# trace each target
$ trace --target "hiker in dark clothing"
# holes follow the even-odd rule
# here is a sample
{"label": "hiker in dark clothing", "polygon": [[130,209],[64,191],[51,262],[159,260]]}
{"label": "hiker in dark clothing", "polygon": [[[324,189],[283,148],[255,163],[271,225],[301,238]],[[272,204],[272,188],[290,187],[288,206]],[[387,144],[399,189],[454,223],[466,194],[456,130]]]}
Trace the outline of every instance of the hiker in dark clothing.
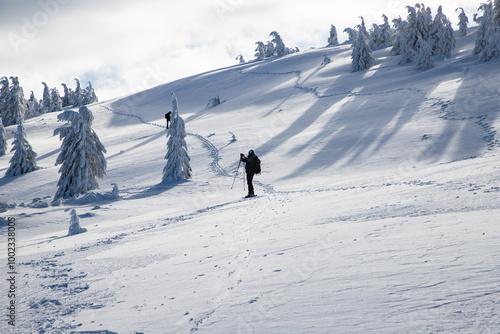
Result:
{"label": "hiker in dark clothing", "polygon": [[169,128],[169,124],[171,117],[172,112],[170,110],[169,112],[165,114],[165,116],[167,124],[167,129]]}
{"label": "hiker in dark clothing", "polygon": [[253,197],[255,196],[254,192],[254,188],[252,183],[254,175],[260,173],[260,161],[258,157],[257,157],[252,149],[248,153],[248,157],[246,157],[242,152],[240,155],[240,160],[245,163],[245,168],[247,177],[248,191],[249,191],[247,196],[245,197]]}

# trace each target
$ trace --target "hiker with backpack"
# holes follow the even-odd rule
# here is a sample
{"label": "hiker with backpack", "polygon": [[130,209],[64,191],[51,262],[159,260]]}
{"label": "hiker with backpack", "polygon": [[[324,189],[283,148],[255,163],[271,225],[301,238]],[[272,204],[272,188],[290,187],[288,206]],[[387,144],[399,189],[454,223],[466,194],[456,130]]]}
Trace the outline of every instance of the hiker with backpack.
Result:
{"label": "hiker with backpack", "polygon": [[169,129],[169,123],[171,119],[171,115],[172,113],[170,110],[169,112],[165,114],[165,117],[167,125],[167,129]]}
{"label": "hiker with backpack", "polygon": [[254,188],[252,182],[255,174],[260,174],[261,170],[260,164],[260,160],[257,155],[256,156],[254,152],[251,148],[248,153],[248,158],[242,152],[240,155],[240,161],[244,162],[245,164],[246,176],[247,174],[248,193],[247,198],[255,196],[254,192]]}

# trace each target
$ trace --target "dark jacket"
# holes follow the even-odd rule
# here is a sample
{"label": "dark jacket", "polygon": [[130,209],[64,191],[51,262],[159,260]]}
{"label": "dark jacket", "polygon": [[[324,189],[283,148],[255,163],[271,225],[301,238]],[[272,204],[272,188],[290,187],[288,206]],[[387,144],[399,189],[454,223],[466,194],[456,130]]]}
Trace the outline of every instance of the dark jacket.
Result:
{"label": "dark jacket", "polygon": [[245,167],[246,171],[247,174],[251,173],[253,174],[257,172],[256,169],[260,162],[259,158],[255,154],[251,154],[247,157],[243,156],[241,157],[241,161],[246,163]]}

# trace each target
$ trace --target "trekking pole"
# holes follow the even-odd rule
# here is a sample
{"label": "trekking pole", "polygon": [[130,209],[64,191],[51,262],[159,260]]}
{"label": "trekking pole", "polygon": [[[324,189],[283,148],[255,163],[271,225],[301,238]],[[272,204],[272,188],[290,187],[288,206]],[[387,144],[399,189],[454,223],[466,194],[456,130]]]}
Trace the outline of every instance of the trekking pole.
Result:
{"label": "trekking pole", "polygon": [[240,159],[237,170],[235,174],[235,177],[234,177],[231,189],[233,189],[236,178],[237,177],[239,168],[241,164],[241,160]]}

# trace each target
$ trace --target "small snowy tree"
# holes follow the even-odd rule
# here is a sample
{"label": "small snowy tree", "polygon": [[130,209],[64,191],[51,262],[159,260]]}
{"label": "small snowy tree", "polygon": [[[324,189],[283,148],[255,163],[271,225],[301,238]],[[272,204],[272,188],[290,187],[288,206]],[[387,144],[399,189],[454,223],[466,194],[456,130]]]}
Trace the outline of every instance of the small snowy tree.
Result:
{"label": "small snowy tree", "polygon": [[459,35],[460,37],[464,37],[467,35],[467,31],[469,20],[463,8],[461,7],[457,8],[456,11],[459,11],[460,9],[458,28],[459,26]]}
{"label": "small snowy tree", "polygon": [[9,82],[8,80],[5,76],[0,79],[0,115],[3,115],[6,108],[6,103],[9,93]]}
{"label": "small snowy tree", "polygon": [[15,137],[13,144],[12,142],[13,147],[11,151],[16,151],[15,152],[10,161],[10,165],[5,175],[8,176],[15,176],[23,174],[34,171],[38,169],[36,161],[37,154],[33,150],[26,138],[22,118],[17,119],[17,132],[14,133]]}
{"label": "small snowy tree", "polygon": [[82,228],[80,225],[79,219],[78,217],[75,209],[72,209],[70,213],[71,218],[70,222],[70,226],[68,232],[68,236],[74,235],[86,232],[87,230],[86,228]]}
{"label": "small snowy tree", "polygon": [[42,114],[50,112],[52,107],[52,99],[49,87],[48,86],[45,82],[42,82],[43,86],[44,86],[43,95],[40,105],[41,112]]}
{"label": "small snowy tree", "polygon": [[162,183],[166,183],[191,178],[191,174],[190,159],[187,152],[187,145],[185,140],[186,134],[184,121],[179,115],[177,98],[173,92],[172,95],[172,121],[169,133],[167,136],[169,137],[167,144],[167,153],[165,157],[167,163],[163,170]]}
{"label": "small snowy tree", "polygon": [[24,119],[26,111],[27,104],[25,99],[23,90],[19,83],[18,77],[9,77],[12,81],[12,85],[9,92],[6,100],[6,104],[5,109],[2,114],[3,124],[6,126],[16,124],[19,119]]}
{"label": "small snowy tree", "polygon": [[76,196],[86,193],[91,190],[99,188],[97,178],[103,178],[106,172],[106,160],[104,156],[106,150],[100,141],[96,133],[92,130],[91,126],[94,118],[91,112],[86,106],[81,106],[78,112],[72,110],[68,110],[58,115],[58,120],[70,122],[54,130],[54,135],[60,134],[60,139],[64,139],[61,148],[61,152],[56,161],[56,165],[62,164],[59,172],[61,175],[58,184],[58,189],[54,198],[67,198]]}
{"label": "small snowy tree", "polygon": [[54,112],[63,110],[62,105],[62,100],[56,88],[52,88],[51,91],[51,103],[50,112]]}
{"label": "small snowy tree", "polygon": [[350,43],[354,43],[355,42],[357,37],[357,33],[355,29],[349,28],[345,28],[343,32],[347,34],[348,34],[348,40]]}
{"label": "small snowy tree", "polygon": [[60,84],[62,85],[64,90],[64,94],[62,98],[62,106],[63,108],[71,105],[70,102],[70,91],[65,83]]}
{"label": "small snowy tree", "polygon": [[236,59],[239,63],[240,64],[244,64],[245,62],[243,55],[240,53],[236,58]]}
{"label": "small snowy tree", "polygon": [[255,54],[256,59],[262,59],[266,58],[266,49],[264,43],[260,41],[259,41],[255,43],[257,46],[255,50],[256,53]]}
{"label": "small snowy tree", "polygon": [[73,100],[74,102],[73,106],[77,107],[78,106],[82,106],[84,101],[84,96],[83,91],[81,87],[79,79],[75,78],[74,80],[76,81],[76,88],[75,88]]}
{"label": "small snowy tree", "polygon": [[432,54],[432,45],[421,36],[419,36],[418,41],[418,50],[416,58],[417,64],[417,69],[422,70],[426,70],[430,69],[434,66],[433,62],[431,58]]}
{"label": "small snowy tree", "polygon": [[265,46],[265,57],[268,58],[273,56],[275,52],[275,48],[274,44],[270,41],[267,41],[267,44]]}
{"label": "small snowy tree", "polygon": [[35,97],[33,91],[31,91],[30,98],[27,102],[27,110],[25,115],[25,119],[33,118],[41,114],[40,107],[38,101]]}
{"label": "small snowy tree", "polygon": [[444,14],[442,11],[442,6],[439,6],[438,11],[435,17],[434,21],[432,25],[431,37],[433,42],[433,55],[436,55],[448,57],[451,56],[452,51],[455,47],[456,41],[454,35],[454,31],[452,27],[452,24]]}
{"label": "small snowy tree", "polygon": [[274,54],[279,57],[284,56],[286,53],[286,47],[281,37],[277,31],[274,31],[270,33],[270,36],[273,37],[272,41],[271,41],[274,45]]}
{"label": "small snowy tree", "polygon": [[488,41],[488,44],[484,48],[480,54],[480,61],[486,62],[494,58],[500,57],[500,0],[495,0],[495,7],[491,11],[491,25],[488,31],[485,35],[485,37]]}
{"label": "small snowy tree", "polygon": [[0,156],[2,156],[6,154],[7,150],[7,142],[5,130],[0,115]]}
{"label": "small snowy tree", "polygon": [[99,101],[96,95],[93,87],[90,81],[89,81],[87,86],[83,93],[83,104],[88,105],[86,104],[91,104]]}
{"label": "small snowy tree", "polygon": [[330,31],[330,35],[328,39],[328,43],[327,47],[329,47],[339,45],[337,32],[336,28],[332,23]]}
{"label": "small snowy tree", "polygon": [[357,71],[366,69],[372,66],[374,62],[374,59],[371,55],[371,49],[369,44],[368,33],[366,30],[366,28],[363,17],[361,16],[362,24],[357,26],[358,30],[355,42],[352,45],[352,55],[351,53],[353,71]]}
{"label": "small snowy tree", "polygon": [[481,4],[478,10],[483,11],[484,15],[480,17],[474,16],[474,22],[478,23],[479,27],[476,34],[475,42],[475,46],[473,50],[474,55],[482,53],[488,44],[491,32],[493,29],[493,9],[491,1],[490,2]]}

